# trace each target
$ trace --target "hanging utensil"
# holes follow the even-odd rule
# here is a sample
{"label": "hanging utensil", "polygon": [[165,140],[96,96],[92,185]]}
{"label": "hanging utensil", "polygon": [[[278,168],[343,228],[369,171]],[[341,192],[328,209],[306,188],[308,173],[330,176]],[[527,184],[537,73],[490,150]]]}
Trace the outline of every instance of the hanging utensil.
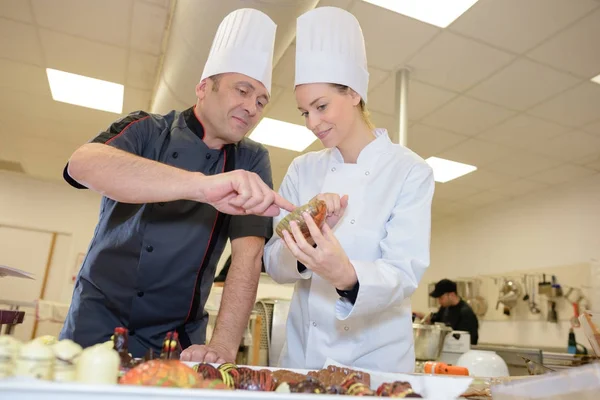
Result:
{"label": "hanging utensil", "polygon": [[552,285],[551,283],[546,281],[546,278],[544,273],[543,276],[543,281],[538,284],[538,292],[540,295],[544,295],[551,296],[552,292]]}
{"label": "hanging utensil", "polygon": [[535,300],[536,285],[535,278],[531,278],[531,289],[532,287],[531,296],[531,301],[529,305],[530,311],[533,314],[540,314],[541,312],[536,303]]}
{"label": "hanging utensil", "polygon": [[528,277],[526,274],[523,279],[523,285],[525,292],[525,294],[523,298],[523,301],[528,301],[530,297],[529,294]]}
{"label": "hanging utensil", "polygon": [[558,321],[558,317],[556,309],[556,302],[551,300],[549,300],[548,305],[549,308],[547,317],[547,321],[553,323],[557,323]]}

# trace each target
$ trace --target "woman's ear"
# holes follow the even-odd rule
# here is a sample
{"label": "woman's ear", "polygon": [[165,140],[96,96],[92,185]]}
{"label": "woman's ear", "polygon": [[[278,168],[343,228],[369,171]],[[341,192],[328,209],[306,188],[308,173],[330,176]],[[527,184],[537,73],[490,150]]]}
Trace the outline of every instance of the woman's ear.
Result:
{"label": "woman's ear", "polygon": [[360,104],[361,98],[359,94],[353,90],[351,89],[349,89],[349,94],[351,97],[353,106],[357,106]]}

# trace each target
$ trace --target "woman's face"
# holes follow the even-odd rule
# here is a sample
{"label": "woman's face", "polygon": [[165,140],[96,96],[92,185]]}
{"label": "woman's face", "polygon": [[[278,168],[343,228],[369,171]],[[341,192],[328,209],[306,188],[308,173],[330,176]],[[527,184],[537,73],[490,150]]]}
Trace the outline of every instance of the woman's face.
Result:
{"label": "woman's face", "polygon": [[314,83],[312,84],[305,84],[297,86],[295,91],[298,108],[305,119],[305,124],[321,141],[326,148],[331,148],[337,146],[344,141],[350,133],[359,115],[356,108],[360,101],[360,96],[350,89],[343,93],[336,87],[330,84],[324,83]]}

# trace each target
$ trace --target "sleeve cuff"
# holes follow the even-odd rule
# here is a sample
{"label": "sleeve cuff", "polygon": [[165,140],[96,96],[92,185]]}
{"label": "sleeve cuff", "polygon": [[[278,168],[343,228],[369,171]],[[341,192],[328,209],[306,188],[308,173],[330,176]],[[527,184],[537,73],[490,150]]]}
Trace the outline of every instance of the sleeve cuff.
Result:
{"label": "sleeve cuff", "polygon": [[360,285],[358,281],[357,281],[353,288],[349,290],[340,290],[336,288],[337,293],[342,297],[348,299],[352,305],[354,305],[358,296],[359,289]]}

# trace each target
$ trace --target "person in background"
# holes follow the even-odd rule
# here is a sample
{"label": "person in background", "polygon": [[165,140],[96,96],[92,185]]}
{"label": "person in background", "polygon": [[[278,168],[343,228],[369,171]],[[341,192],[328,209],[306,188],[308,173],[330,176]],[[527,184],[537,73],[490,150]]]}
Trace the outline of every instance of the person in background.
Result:
{"label": "person in background", "polygon": [[[265,265],[267,273],[278,283],[295,283],[286,329],[286,340],[278,365],[283,368],[320,369],[329,358],[345,365],[389,372],[413,372],[415,362],[410,299],[430,262],[431,203],[435,185],[431,168],[424,160],[406,147],[392,143],[385,129],[376,129],[368,118],[366,107],[369,75],[365,48],[361,27],[355,17],[345,10],[333,7],[319,7],[300,16],[297,21],[295,93],[299,111],[304,116],[306,125],[321,141],[326,149],[301,155],[292,162],[280,188],[280,194],[295,204],[304,204],[316,197],[326,202],[328,214],[321,230],[309,215],[304,218],[315,243],[314,247],[305,239],[295,223],[284,234],[284,240],[275,234],[265,248]],[[284,217],[284,212],[274,219],[275,225]]]}
{"label": "person in background", "polygon": [[[60,338],[71,339],[84,347],[109,340],[115,328],[122,325],[129,331],[129,350],[134,357],[143,357],[149,349],[159,353],[166,332],[177,331],[185,354],[191,351],[198,359],[210,362],[234,360],[255,299],[265,240],[272,235],[272,216],[279,214],[281,207],[289,211],[295,207],[273,191],[271,169],[267,149],[244,137],[259,121],[270,96],[273,52],[276,26],[268,16],[258,10],[240,9],[229,14],[219,26],[199,83],[195,89],[197,100],[195,106],[163,115],[135,112],[117,121],[91,141],[75,151],[64,170],[64,179],[76,188],[95,190],[103,195],[99,221],[75,285],[72,301]],[[213,338],[208,346],[204,345],[208,316],[204,308],[215,274],[215,269],[229,237],[232,248],[232,261]]]}
{"label": "person in background", "polygon": [[[473,310],[457,293],[457,283],[447,279],[443,279],[436,283],[434,290],[430,294],[430,296],[437,299],[440,306],[438,312],[431,315],[429,322],[433,324],[440,322],[450,326],[453,330],[469,332],[472,346],[478,344],[478,320]],[[423,318],[423,315],[417,314],[418,317]]]}

